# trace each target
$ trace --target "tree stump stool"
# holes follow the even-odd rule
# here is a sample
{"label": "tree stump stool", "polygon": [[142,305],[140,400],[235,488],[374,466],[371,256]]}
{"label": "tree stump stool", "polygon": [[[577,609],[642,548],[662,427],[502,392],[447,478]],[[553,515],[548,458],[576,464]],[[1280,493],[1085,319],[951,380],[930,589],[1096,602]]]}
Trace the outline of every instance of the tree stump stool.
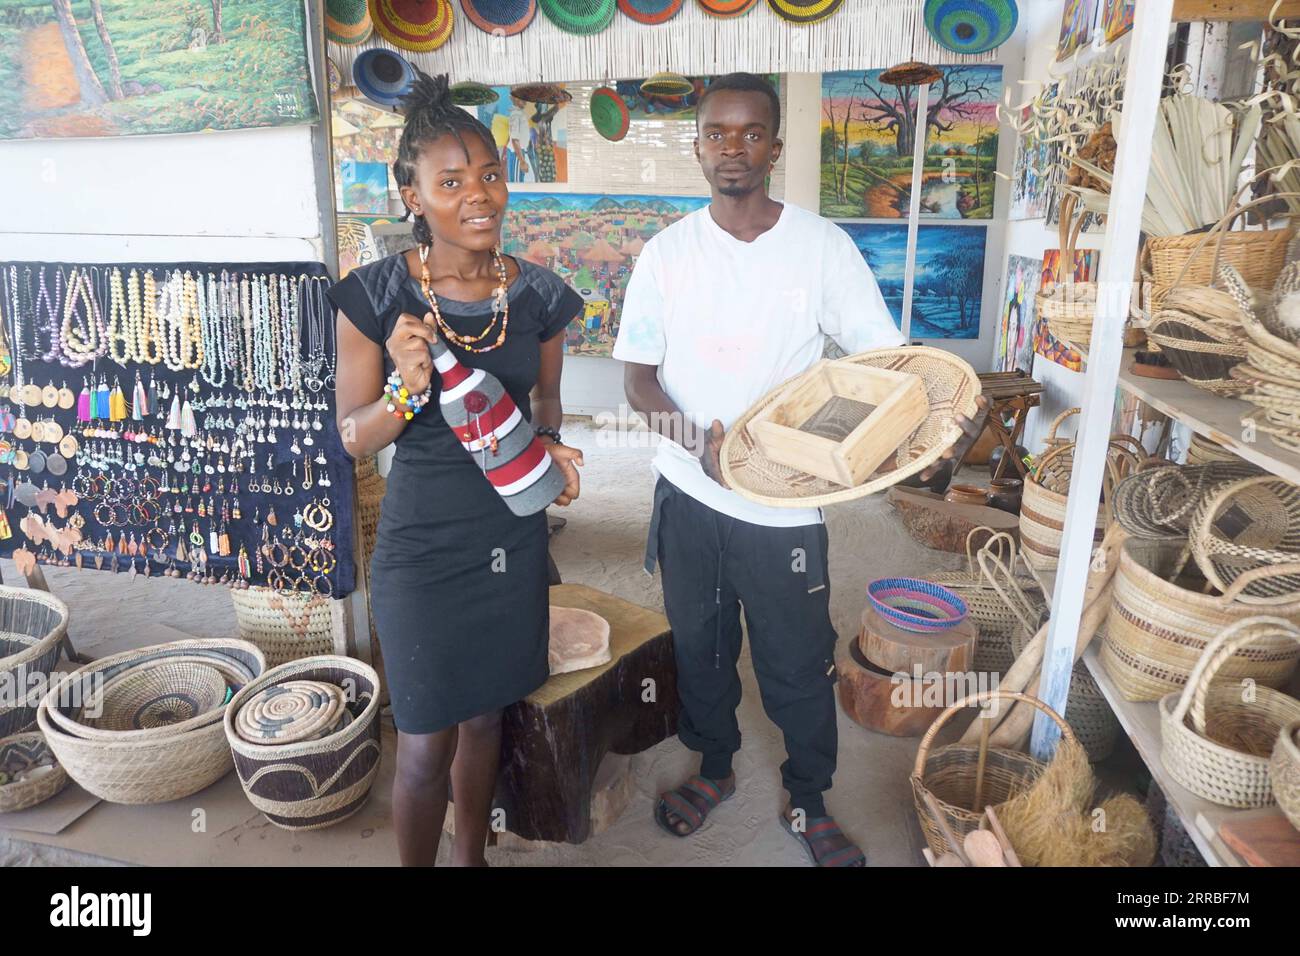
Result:
{"label": "tree stump stool", "polygon": [[605,753],[629,755],[643,751],[676,733],[678,701],[672,635],[665,616],[582,585],[564,584],[550,588],[550,604],[586,609],[602,616],[610,623],[610,662],[597,667],[552,676],[541,688],[504,711],[501,767],[495,805],[505,811],[505,829],[524,839],[581,844],[591,834],[593,782]]}

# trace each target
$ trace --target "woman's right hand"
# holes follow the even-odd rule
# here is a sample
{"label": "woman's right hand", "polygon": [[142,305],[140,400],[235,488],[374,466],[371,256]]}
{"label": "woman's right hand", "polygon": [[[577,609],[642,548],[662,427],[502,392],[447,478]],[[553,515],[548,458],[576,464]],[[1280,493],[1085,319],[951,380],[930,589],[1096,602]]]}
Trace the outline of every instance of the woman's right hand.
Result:
{"label": "woman's right hand", "polygon": [[427,313],[423,321],[409,313],[402,313],[386,342],[386,350],[402,380],[403,384],[411,395],[420,395],[429,386],[433,372],[432,356],[428,347],[436,338],[432,313]]}

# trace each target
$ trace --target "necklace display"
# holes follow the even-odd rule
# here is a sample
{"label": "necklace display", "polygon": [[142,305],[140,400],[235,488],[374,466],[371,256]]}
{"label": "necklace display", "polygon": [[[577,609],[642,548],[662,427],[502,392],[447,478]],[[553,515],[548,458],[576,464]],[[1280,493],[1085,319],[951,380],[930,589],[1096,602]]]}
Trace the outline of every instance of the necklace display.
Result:
{"label": "necklace display", "polygon": [[[0,508],[0,528],[13,525],[10,539],[0,533],[0,549],[22,546],[39,561],[237,586],[263,582],[276,587],[334,595],[340,556],[332,536],[338,519],[327,495],[338,474],[321,438],[332,425],[335,360],[327,277],[223,268],[53,266],[34,264],[0,264],[0,395],[40,414],[0,408],[0,467],[10,469],[10,487],[76,498],[60,538],[46,538],[44,521],[15,522]],[[79,395],[58,377],[55,365],[85,369]]]}
{"label": "necklace display", "polygon": [[[430,307],[439,328],[446,339],[468,352],[485,353],[500,347],[506,339],[509,316],[509,305],[507,291],[507,269],[498,248],[492,250],[493,261],[500,281],[492,299],[493,314],[487,326],[476,336],[463,336],[451,329],[442,317],[436,296],[431,289],[431,278],[427,261],[431,246],[423,243],[419,249],[421,268],[420,282],[423,295]],[[490,345],[477,348],[474,344],[484,339],[500,321],[500,330],[496,340]]]}

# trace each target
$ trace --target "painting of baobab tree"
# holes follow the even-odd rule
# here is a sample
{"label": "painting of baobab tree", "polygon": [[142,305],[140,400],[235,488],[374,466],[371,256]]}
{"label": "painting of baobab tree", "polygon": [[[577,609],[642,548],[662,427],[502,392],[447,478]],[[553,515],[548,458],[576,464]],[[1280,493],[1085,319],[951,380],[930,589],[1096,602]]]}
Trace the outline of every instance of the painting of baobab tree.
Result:
{"label": "painting of baobab tree", "polygon": [[318,116],[305,41],[304,8],[300,0],[170,0],[164,4],[145,0],[0,0],[0,139],[86,137],[187,132],[284,125],[314,121]]}
{"label": "painting of baobab tree", "polygon": [[[821,156],[821,214],[838,218],[906,218],[909,209],[918,107],[917,88],[883,83],[880,70],[823,73]],[[925,122],[925,152],[920,202],[921,217],[948,219],[991,219],[998,145],[997,104],[1002,92],[1002,67],[977,65],[938,67],[942,76],[929,86]]]}

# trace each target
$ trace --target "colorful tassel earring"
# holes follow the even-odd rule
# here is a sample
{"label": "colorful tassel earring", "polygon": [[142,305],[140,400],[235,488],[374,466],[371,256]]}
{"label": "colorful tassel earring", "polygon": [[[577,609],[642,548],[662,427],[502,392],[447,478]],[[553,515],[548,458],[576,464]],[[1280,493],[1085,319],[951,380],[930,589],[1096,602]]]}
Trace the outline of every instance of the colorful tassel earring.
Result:
{"label": "colorful tassel earring", "polygon": [[183,437],[192,438],[197,434],[197,425],[194,413],[190,403],[186,398],[181,412],[180,423],[181,433]]}
{"label": "colorful tassel earring", "polygon": [[126,419],[127,415],[126,402],[124,394],[120,386],[120,381],[116,380],[109,397],[109,419],[112,421],[121,421]]}
{"label": "colorful tassel earring", "polygon": [[182,428],[182,423],[180,402],[178,396],[173,395],[170,408],[165,427],[170,430],[176,430]]}
{"label": "colorful tassel earring", "polygon": [[137,370],[132,399],[132,420],[140,421],[151,412],[146,388]]}
{"label": "colorful tassel earring", "polygon": [[85,423],[90,422],[92,418],[91,409],[92,396],[85,380],[83,380],[83,387],[78,397],[77,404],[77,413],[78,421]]}
{"label": "colorful tassel earring", "polygon": [[110,412],[110,405],[109,390],[105,378],[101,377],[100,381],[95,393],[93,417],[99,419],[105,419],[109,418]]}

